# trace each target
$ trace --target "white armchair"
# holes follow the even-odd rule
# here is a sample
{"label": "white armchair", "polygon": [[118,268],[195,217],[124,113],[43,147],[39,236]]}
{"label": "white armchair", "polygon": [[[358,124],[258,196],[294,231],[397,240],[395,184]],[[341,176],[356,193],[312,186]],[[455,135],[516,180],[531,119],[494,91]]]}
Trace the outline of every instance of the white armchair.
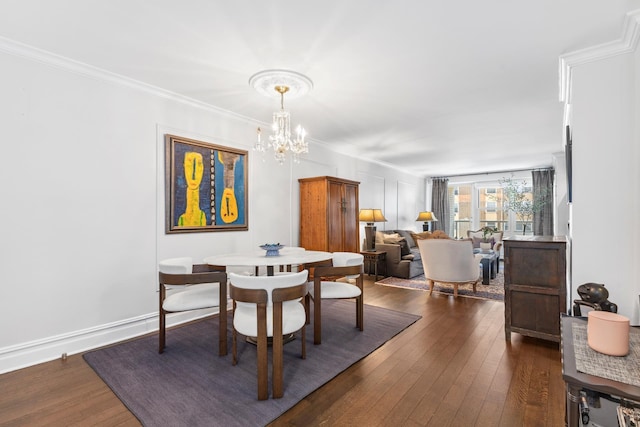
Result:
{"label": "white armchair", "polygon": [[448,283],[454,286],[454,297],[458,296],[458,285],[472,284],[474,293],[475,293],[480,271],[479,266],[483,254],[474,254],[471,241],[467,240],[437,239],[427,239],[417,241],[421,255],[425,277],[430,288],[430,296],[433,291],[434,286],[434,282]]}

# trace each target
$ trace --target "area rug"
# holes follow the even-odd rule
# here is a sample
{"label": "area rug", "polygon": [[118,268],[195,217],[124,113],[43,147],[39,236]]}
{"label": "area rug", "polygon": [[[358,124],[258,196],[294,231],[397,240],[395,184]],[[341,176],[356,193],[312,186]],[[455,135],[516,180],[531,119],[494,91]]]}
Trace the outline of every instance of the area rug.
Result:
{"label": "area rug", "polygon": [[351,301],[336,300],[322,302],[323,332],[321,345],[314,345],[312,327],[307,328],[307,359],[300,358],[301,345],[298,338],[284,346],[284,398],[257,401],[256,347],[243,341],[238,343],[238,364],[232,367],[231,354],[219,358],[216,334],[218,322],[217,316],[172,329],[167,332],[167,346],[163,355],[157,352],[158,336],[153,335],[87,353],[83,357],[144,426],[260,426],[268,424],[309,394],[376,349],[421,317],[368,305],[364,309],[364,332],[355,328],[355,304]]}
{"label": "area rug", "polygon": [[[504,275],[502,271],[499,271],[495,278],[490,280],[490,285],[483,285],[481,278],[476,286],[475,294],[471,285],[463,285],[458,287],[458,295],[465,297],[503,301],[504,299]],[[394,277],[388,277],[382,280],[376,282],[376,284],[396,287],[416,289],[425,291],[429,291],[429,287],[423,274],[410,279],[405,279]],[[453,295],[453,285],[437,282],[433,292],[442,294]]]}

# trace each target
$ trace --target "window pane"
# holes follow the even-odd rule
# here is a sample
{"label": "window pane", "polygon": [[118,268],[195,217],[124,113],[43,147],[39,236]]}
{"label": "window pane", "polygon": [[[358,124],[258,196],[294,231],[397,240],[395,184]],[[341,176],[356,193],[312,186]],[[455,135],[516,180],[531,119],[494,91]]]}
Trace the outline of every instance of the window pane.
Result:
{"label": "window pane", "polygon": [[504,230],[507,225],[508,215],[504,208],[504,201],[502,187],[498,186],[480,188],[478,192],[478,210],[477,214],[479,219],[478,223],[480,227],[488,226],[497,228],[499,230]]}
{"label": "window pane", "polygon": [[451,215],[450,222],[450,229],[453,238],[462,238],[467,236],[467,232],[470,228],[470,223],[472,215],[472,185],[450,185],[448,188]]}

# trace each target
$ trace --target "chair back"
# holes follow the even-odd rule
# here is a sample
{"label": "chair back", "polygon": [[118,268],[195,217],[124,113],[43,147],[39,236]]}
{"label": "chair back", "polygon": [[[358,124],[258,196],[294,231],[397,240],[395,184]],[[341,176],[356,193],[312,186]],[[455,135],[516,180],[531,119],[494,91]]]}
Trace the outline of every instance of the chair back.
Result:
{"label": "chair back", "polygon": [[477,280],[479,276],[479,258],[473,254],[473,246],[470,240],[436,239],[418,240],[418,245],[421,255],[425,277],[434,281],[453,282],[463,282]]}
{"label": "chair back", "polygon": [[[273,293],[274,289],[283,288],[290,288],[306,283],[308,275],[308,271],[304,270],[298,273],[293,273],[284,275],[264,276],[249,276],[233,273],[229,273],[229,277],[231,293],[231,298],[240,303],[257,303],[266,302],[268,306],[274,303]],[[238,289],[251,290],[264,290],[266,293],[266,299],[264,302],[261,297],[256,301],[252,295],[257,295],[260,293],[243,292]]]}
{"label": "chair back", "polygon": [[[474,241],[474,247],[478,247],[475,242],[480,242],[484,237],[483,230],[471,231],[473,230],[467,230],[467,236]],[[502,241],[503,235],[503,231],[499,231],[490,234],[488,237],[494,239],[494,245]]]}
{"label": "chair back", "polygon": [[[364,257],[362,254],[349,252],[334,252],[332,255],[333,267],[342,267],[364,265]],[[348,275],[345,277],[349,280],[357,279],[358,274],[353,275]]]}
{"label": "chair back", "polygon": [[172,274],[188,274],[192,272],[193,260],[189,257],[181,257],[179,258],[173,258],[164,260],[159,263],[159,271],[163,273]]}

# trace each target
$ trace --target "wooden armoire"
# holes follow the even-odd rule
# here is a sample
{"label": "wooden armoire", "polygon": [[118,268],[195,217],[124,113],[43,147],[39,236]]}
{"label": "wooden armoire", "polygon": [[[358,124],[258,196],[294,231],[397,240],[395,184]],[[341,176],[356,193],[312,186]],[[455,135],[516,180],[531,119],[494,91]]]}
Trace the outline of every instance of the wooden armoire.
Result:
{"label": "wooden armoire", "polygon": [[299,179],[300,193],[300,228],[299,245],[308,250],[313,250],[333,252],[360,252],[359,225],[359,182],[327,176],[304,178]]}

